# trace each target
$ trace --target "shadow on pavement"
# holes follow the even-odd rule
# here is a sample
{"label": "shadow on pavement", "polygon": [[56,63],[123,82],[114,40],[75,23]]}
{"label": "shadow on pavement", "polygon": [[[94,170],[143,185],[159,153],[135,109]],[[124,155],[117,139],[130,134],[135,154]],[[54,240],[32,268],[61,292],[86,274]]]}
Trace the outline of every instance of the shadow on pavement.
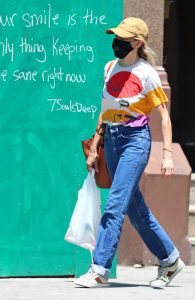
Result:
{"label": "shadow on pavement", "polygon": [[114,287],[112,288],[128,287],[149,287],[149,285],[139,284],[122,283],[118,282],[117,283],[115,282],[109,282],[110,284],[109,288],[110,286],[110,288]]}

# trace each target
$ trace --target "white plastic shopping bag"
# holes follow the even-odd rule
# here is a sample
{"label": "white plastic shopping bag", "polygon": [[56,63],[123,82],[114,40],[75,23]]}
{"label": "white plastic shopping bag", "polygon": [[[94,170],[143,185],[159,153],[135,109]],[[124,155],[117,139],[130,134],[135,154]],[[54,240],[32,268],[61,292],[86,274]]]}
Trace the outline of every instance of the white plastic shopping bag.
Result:
{"label": "white plastic shopping bag", "polygon": [[100,190],[97,188],[94,177],[94,172],[88,172],[87,178],[85,180],[82,187],[78,193],[78,199],[72,215],[68,230],[67,231],[64,238],[66,240],[77,245],[90,250],[91,253],[94,250],[96,242],[97,231],[101,216],[100,199]]}

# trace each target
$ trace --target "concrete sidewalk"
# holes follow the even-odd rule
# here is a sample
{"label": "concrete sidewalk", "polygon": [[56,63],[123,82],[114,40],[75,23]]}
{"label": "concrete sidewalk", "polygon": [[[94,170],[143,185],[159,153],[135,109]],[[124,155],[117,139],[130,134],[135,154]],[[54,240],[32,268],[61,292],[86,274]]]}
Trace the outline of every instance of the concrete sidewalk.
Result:
{"label": "concrete sidewalk", "polygon": [[117,269],[117,279],[110,279],[111,285],[109,288],[90,289],[75,287],[73,283],[73,278],[65,279],[67,278],[26,278],[4,279],[0,279],[0,300],[78,300],[99,299],[113,300],[118,299],[139,300],[195,300],[195,266],[186,266],[180,274],[173,280],[171,285],[164,289],[151,289],[148,284],[156,275],[156,267],[146,267],[142,268],[124,267],[119,266]]}

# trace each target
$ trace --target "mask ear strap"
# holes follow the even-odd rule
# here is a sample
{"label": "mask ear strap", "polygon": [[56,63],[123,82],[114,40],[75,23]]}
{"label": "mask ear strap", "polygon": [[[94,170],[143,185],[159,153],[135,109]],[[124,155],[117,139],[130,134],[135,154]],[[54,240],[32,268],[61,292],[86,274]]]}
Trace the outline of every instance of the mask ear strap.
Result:
{"label": "mask ear strap", "polygon": [[143,40],[138,38],[137,40],[135,37],[135,41],[139,43],[141,42],[142,43],[139,48],[143,46],[144,46],[144,41]]}

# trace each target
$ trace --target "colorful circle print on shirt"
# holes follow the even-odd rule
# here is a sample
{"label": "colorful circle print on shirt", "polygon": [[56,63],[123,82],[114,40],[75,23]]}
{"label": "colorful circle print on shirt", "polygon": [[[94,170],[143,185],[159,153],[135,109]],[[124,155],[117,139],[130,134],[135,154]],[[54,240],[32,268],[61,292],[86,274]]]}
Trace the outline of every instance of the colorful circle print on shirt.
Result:
{"label": "colorful circle print on shirt", "polygon": [[133,97],[137,95],[141,92],[142,88],[142,84],[140,79],[137,76],[130,72],[125,71],[121,71],[112,76],[109,80],[107,84],[107,90],[110,95],[116,98],[128,98]]}

